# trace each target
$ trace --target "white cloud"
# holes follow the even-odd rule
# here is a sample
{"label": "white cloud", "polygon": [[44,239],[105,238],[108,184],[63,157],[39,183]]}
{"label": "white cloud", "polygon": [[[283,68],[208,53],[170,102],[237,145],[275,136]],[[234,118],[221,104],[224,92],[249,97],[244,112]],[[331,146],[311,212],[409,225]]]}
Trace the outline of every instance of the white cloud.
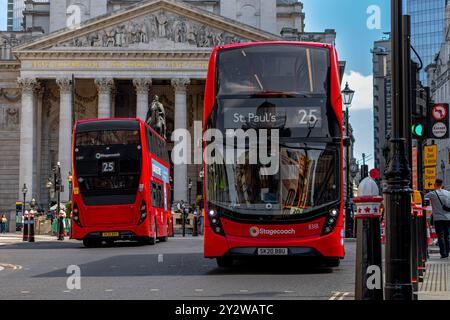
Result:
{"label": "white cloud", "polygon": [[354,71],[350,71],[350,74],[346,73],[343,78],[342,89],[344,89],[347,81],[351,89],[355,91],[355,95],[352,103],[351,110],[373,110],[373,75],[365,76],[358,72]]}

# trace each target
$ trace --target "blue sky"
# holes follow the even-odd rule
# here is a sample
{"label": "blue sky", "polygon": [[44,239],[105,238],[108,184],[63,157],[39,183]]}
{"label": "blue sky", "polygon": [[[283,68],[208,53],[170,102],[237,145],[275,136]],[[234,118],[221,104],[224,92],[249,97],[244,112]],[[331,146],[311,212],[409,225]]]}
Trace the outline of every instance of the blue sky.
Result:
{"label": "blue sky", "polygon": [[0,31],[2,31],[6,30],[6,26],[7,18],[6,19],[7,11],[7,0],[0,0]]}
{"label": "blue sky", "polygon": [[[373,155],[373,124],[372,57],[370,50],[373,46],[373,42],[382,38],[383,32],[390,31],[390,0],[301,0],[304,5],[306,31],[311,32],[322,31],[326,29],[335,29],[337,33],[337,47],[340,59],[347,61],[346,74],[344,78],[344,85],[347,80],[351,88],[356,91],[351,111],[350,110],[351,123],[354,128],[356,137],[355,156],[358,160],[362,158],[362,153]],[[381,29],[370,30],[367,26],[367,21],[370,17],[366,10],[373,5],[379,6],[381,15]],[[369,163],[373,167],[373,160]]]}

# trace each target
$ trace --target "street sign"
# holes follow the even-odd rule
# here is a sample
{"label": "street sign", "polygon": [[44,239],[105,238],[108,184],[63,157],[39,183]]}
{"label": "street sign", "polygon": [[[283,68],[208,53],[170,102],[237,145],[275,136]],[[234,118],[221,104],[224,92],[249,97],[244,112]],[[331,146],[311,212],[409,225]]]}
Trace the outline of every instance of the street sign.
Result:
{"label": "street sign", "polygon": [[437,138],[442,138],[446,136],[447,135],[448,129],[447,125],[442,122],[438,122],[436,123],[435,123],[432,129],[432,134]]}
{"label": "street sign", "polygon": [[376,180],[380,178],[380,170],[376,168],[374,170],[373,168],[370,172],[370,177],[374,180]]}
{"label": "street sign", "polygon": [[437,165],[437,145],[432,145],[428,146],[425,146],[424,151],[424,166],[427,167],[436,167]]}
{"label": "street sign", "polygon": [[428,133],[427,138],[432,139],[445,139],[449,138],[449,126],[450,120],[449,113],[449,104],[444,104],[430,104],[428,108],[428,118],[427,116],[428,122]]}
{"label": "street sign", "polygon": [[443,105],[435,105],[432,111],[432,115],[435,120],[437,121],[441,121],[445,119],[447,115],[447,108]]}
{"label": "street sign", "polygon": [[412,174],[413,190],[418,190],[418,149],[417,147],[413,147],[412,150]]}
{"label": "street sign", "polygon": [[425,168],[424,175],[424,189],[427,190],[431,190],[434,188],[435,180],[436,182],[437,171],[436,167],[428,167],[430,168]]}

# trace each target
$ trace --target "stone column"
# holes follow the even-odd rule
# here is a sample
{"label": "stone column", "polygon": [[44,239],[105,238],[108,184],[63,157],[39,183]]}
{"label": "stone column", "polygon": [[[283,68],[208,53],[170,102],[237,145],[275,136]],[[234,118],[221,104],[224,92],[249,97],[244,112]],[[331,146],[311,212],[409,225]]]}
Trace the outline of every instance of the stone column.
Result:
{"label": "stone column", "polygon": [[[175,90],[175,122],[174,129],[187,129],[187,87],[190,83],[190,80],[185,78],[181,78],[179,79],[172,79],[171,83]],[[174,202],[178,202],[182,200],[188,203],[187,184],[187,165],[177,165],[174,169]]]}
{"label": "stone column", "polygon": [[61,201],[65,202],[69,201],[69,187],[67,179],[71,170],[72,124],[72,82],[70,78],[58,78],[56,82],[60,90],[60,104],[59,127],[58,157],[58,162],[60,162],[61,168],[61,178],[64,191],[61,194]]}
{"label": "stone column", "polygon": [[137,102],[136,117],[146,121],[149,105],[149,91],[150,87],[152,84],[152,79],[148,78],[143,78],[139,79],[133,79],[133,83],[136,90],[137,98]]}
{"label": "stone column", "polygon": [[20,147],[20,155],[19,164],[20,168],[19,175],[19,189],[18,191],[19,195],[18,199],[23,199],[22,189],[25,183],[26,184],[28,191],[26,195],[26,201],[29,202],[34,197],[37,186],[37,182],[33,180],[34,153],[34,141],[35,112],[34,108],[35,104],[35,91],[40,87],[36,78],[19,78],[18,83],[22,90],[21,108]]}
{"label": "stone column", "polygon": [[111,118],[112,116],[111,108],[112,102],[112,96],[111,94],[114,87],[114,80],[111,78],[103,78],[99,79],[95,79],[95,84],[98,90],[98,118]]}

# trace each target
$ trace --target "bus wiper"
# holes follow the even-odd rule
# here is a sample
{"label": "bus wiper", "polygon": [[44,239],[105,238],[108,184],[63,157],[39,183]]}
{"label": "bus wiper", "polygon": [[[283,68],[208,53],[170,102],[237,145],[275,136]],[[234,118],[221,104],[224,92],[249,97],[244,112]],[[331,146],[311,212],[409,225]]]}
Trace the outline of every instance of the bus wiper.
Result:
{"label": "bus wiper", "polygon": [[[260,91],[262,92],[257,92],[251,95],[251,97],[274,97],[281,96],[291,98],[297,96],[292,93],[286,92],[267,91]],[[302,97],[307,98],[310,96],[304,95],[302,95]]]}

